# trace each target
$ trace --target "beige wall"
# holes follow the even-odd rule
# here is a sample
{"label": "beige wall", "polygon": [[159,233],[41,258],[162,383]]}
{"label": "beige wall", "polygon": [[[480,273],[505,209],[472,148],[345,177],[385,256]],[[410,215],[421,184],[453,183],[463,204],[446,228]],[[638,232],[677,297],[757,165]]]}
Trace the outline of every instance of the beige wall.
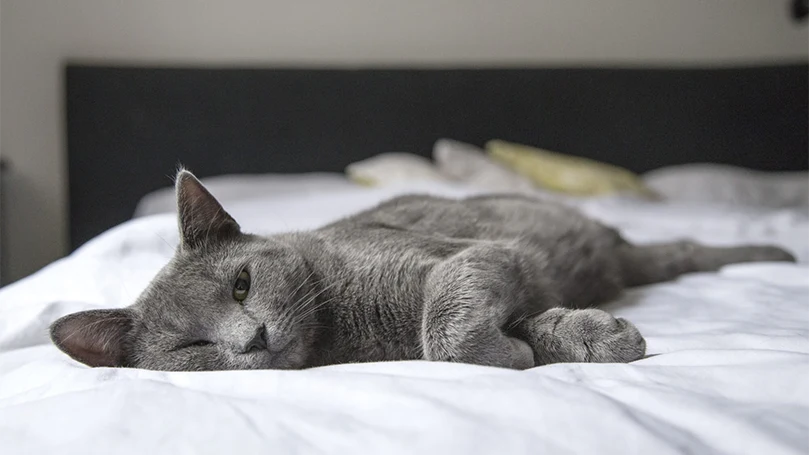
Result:
{"label": "beige wall", "polygon": [[10,244],[3,250],[12,264],[11,279],[26,275],[63,254],[67,246],[66,163],[62,117],[61,64],[67,59],[105,59],[165,62],[272,65],[277,63],[358,64],[484,64],[521,63],[706,65],[807,59],[807,27],[792,25],[787,16],[787,0],[390,0],[2,0],[0,19],[0,119],[2,123],[1,151],[13,164],[12,178],[8,182],[6,227]]}

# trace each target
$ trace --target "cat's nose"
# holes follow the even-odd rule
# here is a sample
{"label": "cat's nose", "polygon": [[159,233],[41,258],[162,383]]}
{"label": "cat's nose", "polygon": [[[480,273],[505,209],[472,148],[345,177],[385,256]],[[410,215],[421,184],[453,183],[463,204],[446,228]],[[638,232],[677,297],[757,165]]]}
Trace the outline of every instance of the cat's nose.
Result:
{"label": "cat's nose", "polygon": [[257,329],[252,339],[245,344],[244,348],[242,353],[247,353],[258,350],[266,350],[267,348],[265,337],[265,329],[264,325],[260,325]]}

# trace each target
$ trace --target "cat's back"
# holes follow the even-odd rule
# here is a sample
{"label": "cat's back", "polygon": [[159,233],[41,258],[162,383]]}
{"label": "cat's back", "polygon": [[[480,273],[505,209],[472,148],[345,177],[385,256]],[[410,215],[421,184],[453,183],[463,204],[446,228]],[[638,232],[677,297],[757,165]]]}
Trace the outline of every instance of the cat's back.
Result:
{"label": "cat's back", "polygon": [[469,228],[474,225],[474,220],[455,200],[428,196],[402,196],[387,201],[375,207],[332,223],[314,232],[342,256],[349,256],[363,263],[372,264],[383,262],[391,262],[391,258],[401,261],[411,262],[437,260],[447,257],[469,246],[473,237]]}
{"label": "cat's back", "polygon": [[604,229],[602,225],[587,218],[574,209],[559,203],[527,196],[505,194],[470,197],[465,199],[454,199],[425,195],[414,195],[402,196],[386,201],[375,207],[327,226],[327,230],[358,234],[384,229],[425,236],[431,236],[436,240],[459,239],[485,241],[506,241],[520,238],[540,236],[546,242],[565,235],[578,234],[585,235]]}

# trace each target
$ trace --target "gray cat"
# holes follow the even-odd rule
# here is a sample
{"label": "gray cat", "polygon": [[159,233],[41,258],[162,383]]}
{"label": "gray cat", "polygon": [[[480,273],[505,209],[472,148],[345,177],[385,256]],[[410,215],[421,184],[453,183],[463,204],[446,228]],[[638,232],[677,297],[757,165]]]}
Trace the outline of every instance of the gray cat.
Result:
{"label": "gray cat", "polygon": [[632,245],[611,229],[564,206],[523,196],[501,195],[455,200],[426,196],[399,197],[314,231],[262,237],[246,234],[190,172],[180,170],[176,182],[181,242],[174,256],[130,308],[80,312],[61,318],[51,326],[51,339],[65,353],[89,366],[132,367],[162,370],[295,369],[340,363],[416,359],[469,363],[519,369],[557,362],[630,362],[645,356],[645,341],[633,324],[592,307],[615,298],[624,288],[666,281],[688,272],[716,270],[726,264],[751,261],[795,261],[789,253],[772,246],[708,247],[687,241],[647,246]]}

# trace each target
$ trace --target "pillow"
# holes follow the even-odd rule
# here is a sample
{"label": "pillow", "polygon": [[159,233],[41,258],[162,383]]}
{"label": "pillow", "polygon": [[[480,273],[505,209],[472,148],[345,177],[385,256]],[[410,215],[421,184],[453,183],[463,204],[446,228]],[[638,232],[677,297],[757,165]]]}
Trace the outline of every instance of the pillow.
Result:
{"label": "pillow", "polygon": [[809,172],[764,172],[727,165],[704,163],[693,163],[684,165],[664,167],[644,174],[643,179],[646,185],[668,200],[688,202],[705,202],[736,206],[753,206],[773,208],[802,207],[809,207]]}
{"label": "pillow", "polygon": [[627,193],[655,200],[656,194],[644,184],[640,177],[626,169],[585,158],[557,153],[533,147],[493,139],[485,145],[490,157],[529,179],[538,186],[560,192],[581,196],[591,196],[615,193]]}
{"label": "pillow", "polygon": [[434,144],[433,153],[433,158],[439,171],[447,178],[478,188],[500,192],[533,192],[538,190],[531,180],[496,162],[489,158],[482,149],[473,145],[449,139],[440,139]]}
{"label": "pillow", "polygon": [[413,154],[397,152],[390,152],[377,155],[368,159],[353,163],[346,167],[346,173],[349,179],[355,183],[367,186],[384,186],[403,182],[424,181],[443,181],[447,180],[432,163],[429,159]]}

